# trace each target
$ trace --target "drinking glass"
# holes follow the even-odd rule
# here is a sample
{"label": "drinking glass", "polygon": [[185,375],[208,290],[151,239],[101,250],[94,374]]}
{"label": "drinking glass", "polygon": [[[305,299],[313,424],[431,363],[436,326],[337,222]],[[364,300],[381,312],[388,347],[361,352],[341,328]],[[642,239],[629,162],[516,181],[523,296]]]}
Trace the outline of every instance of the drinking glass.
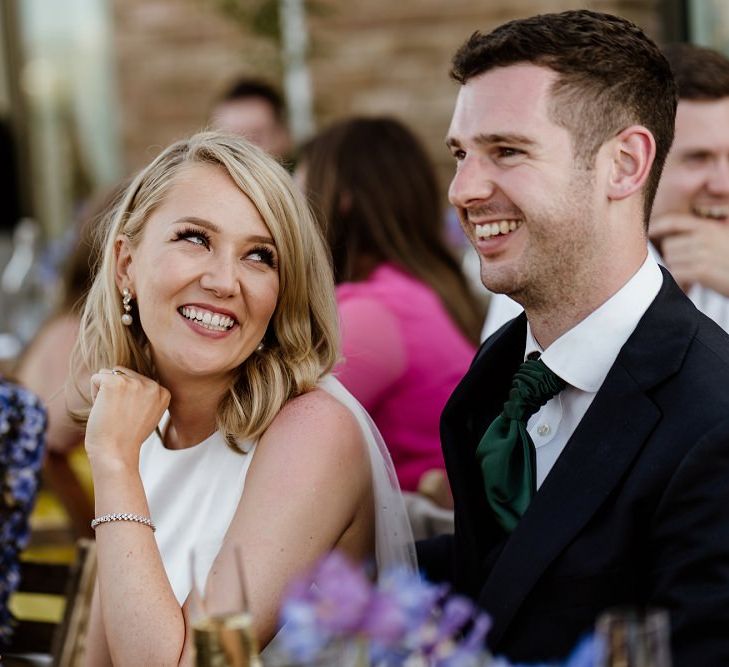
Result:
{"label": "drinking glass", "polygon": [[598,662],[599,667],[671,667],[669,620],[667,611],[659,609],[616,608],[607,611],[598,618],[596,625],[598,644],[602,646],[602,660]]}
{"label": "drinking glass", "polygon": [[247,599],[242,553],[239,545],[224,545],[216,557],[216,568],[224,580],[225,595],[210,594],[209,587],[205,586],[204,578],[198,570],[203,566],[200,562],[211,557],[202,550],[192,550],[191,557],[192,598],[190,606],[197,667],[261,667],[257,638],[253,631],[253,625]]}

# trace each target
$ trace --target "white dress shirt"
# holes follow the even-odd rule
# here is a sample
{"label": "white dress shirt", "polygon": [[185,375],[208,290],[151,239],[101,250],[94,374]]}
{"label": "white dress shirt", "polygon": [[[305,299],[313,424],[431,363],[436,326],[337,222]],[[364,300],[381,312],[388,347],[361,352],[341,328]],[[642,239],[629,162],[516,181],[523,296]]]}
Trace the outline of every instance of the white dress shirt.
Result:
{"label": "white dress shirt", "polygon": [[545,365],[565,381],[568,385],[528,420],[527,429],[536,447],[537,489],[541,485],[590,406],[620,351],[655,298],[662,284],[663,276],[655,259],[649,253],[643,264],[624,286],[597,309],[542,351],[527,323],[525,358],[533,352],[539,352]]}
{"label": "white dress shirt", "polygon": [[699,284],[694,284],[689,290],[687,294],[689,298],[700,311],[714,321],[726,331],[729,332],[729,298],[718,292]]}
{"label": "white dress shirt", "polygon": [[[729,297],[708,288],[699,284],[694,284],[688,291],[687,296],[701,312],[713,320],[726,331],[729,332]],[[481,336],[482,342],[504,324],[520,314],[523,310],[521,306],[506,295],[500,294],[492,294],[489,302],[489,306]],[[663,264],[662,260],[653,246],[649,244],[649,250],[659,264]]]}

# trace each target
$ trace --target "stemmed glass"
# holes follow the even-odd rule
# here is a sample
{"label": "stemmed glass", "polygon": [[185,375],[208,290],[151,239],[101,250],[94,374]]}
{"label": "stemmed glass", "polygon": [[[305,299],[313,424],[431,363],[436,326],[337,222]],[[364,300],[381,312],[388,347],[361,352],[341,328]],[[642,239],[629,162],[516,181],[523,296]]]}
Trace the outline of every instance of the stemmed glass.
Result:
{"label": "stemmed glass", "polygon": [[226,586],[227,596],[212,596],[201,591],[204,585],[197,570],[205,556],[193,549],[190,556],[192,585],[191,615],[197,667],[261,667],[258,642],[253,631],[253,624],[248,604],[240,545],[224,545],[216,559],[216,567],[226,568],[226,583],[235,582],[230,586]]}
{"label": "stemmed glass", "polygon": [[596,626],[596,634],[602,649],[602,661],[597,664],[601,667],[671,667],[671,661],[668,613],[664,610],[654,609],[641,610],[633,608],[616,608],[605,612],[598,619]]}

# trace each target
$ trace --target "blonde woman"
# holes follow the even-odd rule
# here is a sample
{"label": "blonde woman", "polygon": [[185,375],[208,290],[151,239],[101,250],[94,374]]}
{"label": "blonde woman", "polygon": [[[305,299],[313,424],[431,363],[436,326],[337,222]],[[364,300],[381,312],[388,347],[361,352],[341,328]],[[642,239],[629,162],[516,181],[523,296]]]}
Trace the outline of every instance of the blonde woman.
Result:
{"label": "blonde woman", "polygon": [[204,132],[170,146],[134,179],[107,224],[101,264],[83,313],[76,365],[92,369],[85,441],[96,489],[96,533],[99,567],[87,655],[87,665],[190,665],[190,551],[196,551],[195,575],[211,601],[233,603],[237,587],[231,584],[236,568],[222,555],[232,543],[243,553],[249,600],[258,636],[265,646],[275,633],[277,611],[286,583],[327,551],[335,547],[362,561],[376,552],[379,568],[396,563],[414,566],[412,545],[394,474],[380,439],[362,409],[329,374],[338,354],[335,304],[328,260],[314,221],[283,168],[241,138]]}

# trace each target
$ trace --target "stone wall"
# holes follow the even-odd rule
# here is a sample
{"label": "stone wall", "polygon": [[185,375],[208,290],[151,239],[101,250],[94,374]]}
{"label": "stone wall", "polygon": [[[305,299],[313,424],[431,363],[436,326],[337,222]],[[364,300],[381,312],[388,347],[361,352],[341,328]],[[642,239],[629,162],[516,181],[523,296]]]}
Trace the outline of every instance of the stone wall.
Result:
{"label": "stone wall", "polygon": [[[655,39],[661,39],[660,0],[607,0],[588,2],[561,0],[369,0],[358,2],[343,0],[310,0],[309,24],[311,47],[310,61],[318,125],[351,114],[393,114],[409,124],[423,140],[437,164],[444,186],[453,167],[443,144],[457,86],[447,78],[448,66],[453,52],[474,29],[488,30],[509,19],[544,12],[583,7],[624,15],[643,26]],[[150,159],[162,145],[204,126],[211,102],[224,84],[239,73],[256,74],[280,83],[280,64],[274,41],[257,35],[222,12],[220,0],[113,0],[125,158],[129,168],[136,168]],[[241,0],[242,5],[252,5],[263,0]]]}

